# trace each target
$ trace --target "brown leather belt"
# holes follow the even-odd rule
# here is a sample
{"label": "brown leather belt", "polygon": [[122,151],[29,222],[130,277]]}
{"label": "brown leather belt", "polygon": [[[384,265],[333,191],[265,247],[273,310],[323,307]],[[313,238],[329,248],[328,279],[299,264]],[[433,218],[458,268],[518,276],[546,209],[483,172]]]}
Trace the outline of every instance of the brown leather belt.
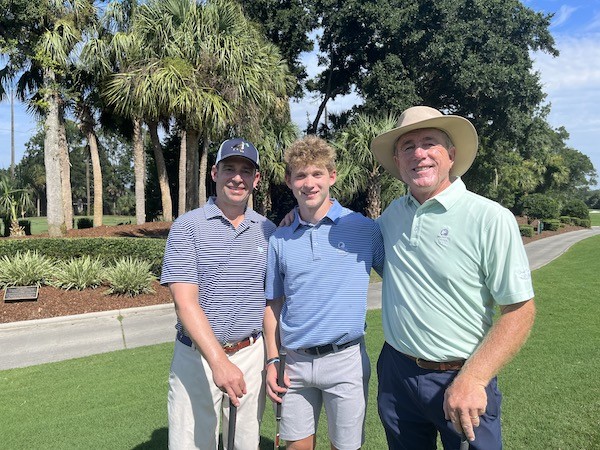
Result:
{"label": "brown leather belt", "polygon": [[452,370],[457,371],[461,369],[465,363],[465,360],[458,360],[452,361],[438,362],[430,361],[415,357],[402,353],[402,355],[410,359],[416,363],[418,367],[429,370],[443,371]]}
{"label": "brown leather belt", "polygon": [[[232,354],[253,344],[260,337],[262,333],[260,331],[254,333],[248,337],[244,339],[237,342],[231,343],[227,343],[221,345],[223,349],[226,354]],[[180,332],[177,333],[177,338],[180,342],[189,347],[195,348],[191,339],[186,335]]]}

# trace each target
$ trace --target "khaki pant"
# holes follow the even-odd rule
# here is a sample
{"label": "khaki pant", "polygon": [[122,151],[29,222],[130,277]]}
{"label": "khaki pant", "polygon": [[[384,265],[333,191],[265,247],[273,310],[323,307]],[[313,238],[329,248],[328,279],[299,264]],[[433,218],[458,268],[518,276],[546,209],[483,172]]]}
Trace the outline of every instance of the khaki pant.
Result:
{"label": "khaki pant", "polygon": [[[213,383],[211,371],[206,361],[197,350],[176,341],[169,379],[168,408],[169,426],[169,449],[176,450],[198,449],[203,450],[216,450],[218,444],[220,420],[223,421],[223,441],[225,450],[234,450],[227,449],[229,406],[228,397]],[[235,439],[235,450],[254,450],[258,448],[260,436],[259,429],[265,402],[265,359],[264,340],[260,337],[256,343],[233,354],[228,358],[243,372],[248,393],[240,399],[237,415]]]}

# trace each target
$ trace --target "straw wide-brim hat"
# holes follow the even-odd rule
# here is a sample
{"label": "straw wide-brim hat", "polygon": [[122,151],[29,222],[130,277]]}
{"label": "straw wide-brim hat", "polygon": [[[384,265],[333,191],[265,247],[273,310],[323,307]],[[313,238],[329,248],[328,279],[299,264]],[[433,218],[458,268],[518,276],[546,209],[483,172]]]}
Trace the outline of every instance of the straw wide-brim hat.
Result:
{"label": "straw wide-brim hat", "polygon": [[371,144],[371,150],[378,161],[387,171],[397,178],[401,179],[400,173],[394,161],[394,148],[397,141],[402,135],[414,130],[428,128],[434,128],[444,131],[450,138],[455,148],[455,159],[449,176],[461,176],[469,169],[475,158],[478,146],[478,138],[476,130],[470,121],[460,116],[452,115],[444,115],[436,109],[425,106],[415,106],[404,111],[400,116],[397,127],[374,138]]}

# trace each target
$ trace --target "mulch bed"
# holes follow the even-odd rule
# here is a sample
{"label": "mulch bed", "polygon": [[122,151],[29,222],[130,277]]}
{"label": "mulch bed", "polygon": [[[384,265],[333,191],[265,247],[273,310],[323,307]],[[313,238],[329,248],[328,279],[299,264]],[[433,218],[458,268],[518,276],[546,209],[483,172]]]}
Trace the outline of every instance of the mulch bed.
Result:
{"label": "mulch bed", "polygon": [[[82,291],[70,290],[65,290],[44,286],[39,289],[38,301],[21,301],[9,303],[0,302],[0,323],[8,323],[18,321],[37,319],[102,311],[116,310],[128,308],[173,303],[168,288],[155,283],[153,287],[157,293],[140,295],[133,297],[116,296],[104,294],[107,288],[87,289]],[[171,223],[159,222],[152,222],[141,225],[131,225],[106,226],[77,230],[68,230],[67,237],[146,237],[163,238],[167,236]],[[525,244],[543,238],[562,233],[583,229],[583,227],[567,226],[555,231],[545,231],[540,235],[529,238],[522,238]],[[526,223],[525,218],[517,218],[519,223]],[[4,297],[4,291],[0,290],[0,299]],[[48,236],[37,235],[26,239]]]}

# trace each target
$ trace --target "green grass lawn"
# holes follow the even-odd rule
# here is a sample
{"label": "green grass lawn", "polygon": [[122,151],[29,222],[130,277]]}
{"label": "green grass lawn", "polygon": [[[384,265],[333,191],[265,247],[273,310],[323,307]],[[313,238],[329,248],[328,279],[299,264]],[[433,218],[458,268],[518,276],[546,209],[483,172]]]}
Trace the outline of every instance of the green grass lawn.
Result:
{"label": "green grass lawn", "polygon": [[600,226],[600,210],[590,210],[590,214],[591,224],[593,226]]}
{"label": "green grass lawn", "polygon": [[[595,236],[575,245],[557,260],[533,273],[538,311],[536,323],[530,339],[516,358],[500,375],[500,386],[504,393],[503,411],[504,447],[511,450],[600,449],[600,384],[597,380],[600,369],[600,329],[598,325],[600,281],[599,274],[600,236]],[[173,343],[115,352],[62,362],[0,372],[0,390],[2,447],[9,449],[165,449],[167,440],[166,394],[168,373]],[[373,368],[367,417],[365,449],[380,450],[386,448],[384,434],[377,415],[375,362],[384,338],[380,323],[380,310],[368,312],[367,344]],[[268,407],[263,421],[261,450],[272,448],[275,429],[273,411]],[[322,419],[318,436],[318,448],[328,448],[325,423]]]}
{"label": "green grass lawn", "polygon": [[[45,217],[27,217],[23,220],[27,220],[31,222],[31,235],[46,233],[48,229],[47,224],[47,218]],[[123,223],[135,223],[135,217],[131,216],[103,215],[103,225],[111,226]],[[93,216],[74,216],[74,227],[77,228],[77,220],[83,218],[88,218],[93,220]],[[0,220],[0,233],[3,233],[3,225]]]}
{"label": "green grass lawn", "polygon": [[[31,221],[31,231],[32,235],[40,234],[47,232],[47,217],[29,217],[25,219]],[[135,217],[129,216],[123,216],[103,215],[103,225],[111,226],[116,225],[122,223],[135,223]],[[85,218],[93,219],[93,216],[74,216],[74,226],[76,229],[78,219]]]}

